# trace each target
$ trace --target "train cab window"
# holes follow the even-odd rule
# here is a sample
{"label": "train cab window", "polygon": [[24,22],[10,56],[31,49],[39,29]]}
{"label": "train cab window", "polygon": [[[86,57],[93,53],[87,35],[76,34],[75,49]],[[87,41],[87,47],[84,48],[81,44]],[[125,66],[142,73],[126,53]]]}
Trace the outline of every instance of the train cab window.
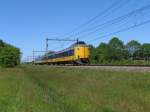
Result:
{"label": "train cab window", "polygon": [[85,42],[81,41],[80,41],[75,44],[80,44],[85,45]]}
{"label": "train cab window", "polygon": [[85,42],[81,41],[79,42],[77,43],[79,44],[85,44]]}

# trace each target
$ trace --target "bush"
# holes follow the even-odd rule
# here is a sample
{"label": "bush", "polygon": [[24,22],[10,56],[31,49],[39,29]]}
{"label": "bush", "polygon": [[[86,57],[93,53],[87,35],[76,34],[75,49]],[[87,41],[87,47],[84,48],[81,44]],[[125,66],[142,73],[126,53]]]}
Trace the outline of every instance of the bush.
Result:
{"label": "bush", "polygon": [[0,66],[5,67],[13,67],[19,64],[20,64],[20,50],[17,48],[11,45],[9,45],[5,43],[4,42],[4,46],[0,48]]}

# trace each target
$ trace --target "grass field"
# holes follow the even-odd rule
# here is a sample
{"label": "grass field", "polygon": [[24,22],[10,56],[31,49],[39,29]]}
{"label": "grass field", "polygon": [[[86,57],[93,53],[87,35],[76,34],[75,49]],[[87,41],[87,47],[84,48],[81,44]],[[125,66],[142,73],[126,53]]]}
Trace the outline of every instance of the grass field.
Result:
{"label": "grass field", "polygon": [[84,69],[62,68],[47,67],[33,66],[23,66],[11,69],[0,68],[0,112],[150,112],[150,73],[144,73],[115,71],[95,70]]}

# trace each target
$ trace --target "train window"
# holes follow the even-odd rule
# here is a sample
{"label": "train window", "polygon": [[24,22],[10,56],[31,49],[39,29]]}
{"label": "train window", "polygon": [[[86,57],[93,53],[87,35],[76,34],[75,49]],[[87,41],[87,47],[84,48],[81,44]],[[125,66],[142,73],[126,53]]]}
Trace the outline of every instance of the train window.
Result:
{"label": "train window", "polygon": [[72,50],[68,51],[68,56],[71,56],[71,51]]}
{"label": "train window", "polygon": [[51,56],[51,59],[54,59],[55,55],[55,54]]}
{"label": "train window", "polygon": [[63,55],[63,57],[66,57],[66,52],[64,52]]}
{"label": "train window", "polygon": [[57,58],[57,54],[55,54],[54,58]]}
{"label": "train window", "polygon": [[65,57],[66,56],[66,52],[63,52],[63,57]]}
{"label": "train window", "polygon": [[48,57],[49,59],[60,58],[69,56],[73,56],[74,54],[74,49],[72,49],[58,54],[49,55]]}
{"label": "train window", "polygon": [[62,58],[63,57],[67,56],[66,55],[66,52],[63,52]]}
{"label": "train window", "polygon": [[66,54],[66,56],[69,56],[69,51],[67,51]]}
{"label": "train window", "polygon": [[71,50],[71,55],[74,55],[74,50]]}
{"label": "train window", "polygon": [[85,44],[85,42],[81,41],[79,42],[77,43],[79,44]]}
{"label": "train window", "polygon": [[49,54],[48,59],[51,59],[52,57],[52,55],[50,55]]}
{"label": "train window", "polygon": [[60,56],[60,54],[57,54],[57,58],[61,57]]}
{"label": "train window", "polygon": [[67,51],[63,53],[63,57],[67,57],[68,53],[68,51]]}
{"label": "train window", "polygon": [[69,56],[73,56],[74,52],[74,50],[70,50],[68,53]]}
{"label": "train window", "polygon": [[61,58],[63,54],[61,52],[59,55],[58,53],[58,58]]}
{"label": "train window", "polygon": [[85,42],[81,41],[80,41],[75,44],[81,44],[85,45]]}

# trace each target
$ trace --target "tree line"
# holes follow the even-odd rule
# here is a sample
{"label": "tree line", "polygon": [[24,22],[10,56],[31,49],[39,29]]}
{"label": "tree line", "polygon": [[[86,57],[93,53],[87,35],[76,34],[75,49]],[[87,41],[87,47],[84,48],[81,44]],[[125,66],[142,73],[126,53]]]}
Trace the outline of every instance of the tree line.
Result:
{"label": "tree line", "polygon": [[90,63],[105,64],[133,64],[149,63],[150,59],[150,43],[146,43],[142,44],[139,42],[135,40],[132,40],[130,41],[126,44],[124,44],[124,42],[116,37],[114,37],[107,43],[100,43],[99,46],[95,47],[91,45],[90,46],[90,50],[91,54],[90,59]]}
{"label": "tree line", "polygon": [[21,49],[17,48],[16,47],[6,43],[1,40],[0,41],[0,66],[3,67],[13,67],[19,64],[20,64],[20,50]]}

